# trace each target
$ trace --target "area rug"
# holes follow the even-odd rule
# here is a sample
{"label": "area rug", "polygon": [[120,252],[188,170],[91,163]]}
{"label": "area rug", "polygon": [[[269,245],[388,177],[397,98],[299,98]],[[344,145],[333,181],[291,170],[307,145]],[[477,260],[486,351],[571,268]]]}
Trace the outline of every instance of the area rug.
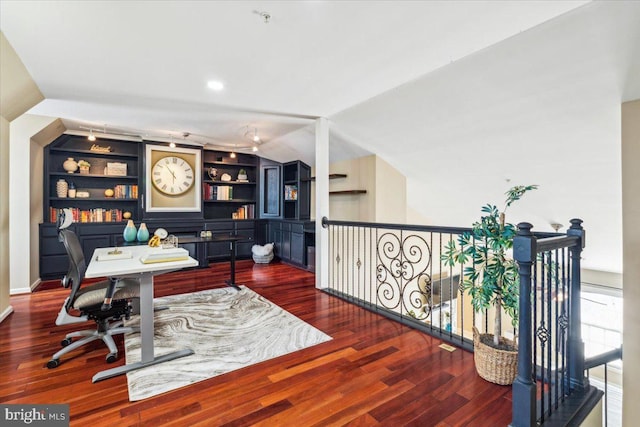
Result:
{"label": "area rug", "polygon": [[[154,299],[154,304],[169,309],[154,312],[154,351],[156,356],[190,347],[195,354],[127,373],[130,400],[135,401],[147,398],[181,387],[330,340],[329,336],[279,307],[260,295],[243,286],[240,291],[232,288],[215,289]],[[140,343],[139,332],[125,335],[126,363],[134,363],[140,360]],[[126,325],[139,327],[139,316],[133,316]]]}

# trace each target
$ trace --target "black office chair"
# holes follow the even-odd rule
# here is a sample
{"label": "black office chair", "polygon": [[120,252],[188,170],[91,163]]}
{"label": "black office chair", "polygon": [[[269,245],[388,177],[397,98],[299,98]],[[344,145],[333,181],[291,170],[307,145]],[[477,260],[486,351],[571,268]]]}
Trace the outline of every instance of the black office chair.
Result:
{"label": "black office chair", "polygon": [[[54,354],[51,360],[47,362],[47,367],[51,369],[60,365],[61,356],[95,340],[102,339],[109,349],[106,361],[111,363],[117,360],[117,348],[112,336],[117,334],[133,332],[133,328],[123,326],[122,318],[128,319],[134,306],[139,306],[139,281],[132,279],[111,279],[80,288],[86,271],[85,257],[78,238],[73,231],[62,228],[59,232],[59,238],[64,245],[69,257],[70,263],[68,274],[62,279],[62,285],[66,288],[71,287],[71,294],[67,298],[56,319],[57,326],[94,320],[98,328],[69,333],[61,343],[64,348]],[[75,336],[82,338],[74,341]],[[80,313],[74,315],[73,311]]]}

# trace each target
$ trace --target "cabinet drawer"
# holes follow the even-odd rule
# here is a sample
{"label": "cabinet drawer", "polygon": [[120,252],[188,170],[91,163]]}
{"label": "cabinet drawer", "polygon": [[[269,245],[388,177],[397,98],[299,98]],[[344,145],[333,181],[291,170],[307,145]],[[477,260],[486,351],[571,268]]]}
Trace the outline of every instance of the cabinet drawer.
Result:
{"label": "cabinet drawer", "polygon": [[215,222],[207,223],[205,225],[205,229],[208,230],[214,230],[212,231],[221,230],[226,230],[230,231],[234,229],[234,222],[230,221],[223,221],[219,222]]}
{"label": "cabinet drawer", "polygon": [[44,234],[41,238],[41,242],[40,246],[41,256],[56,255],[66,255],[66,251],[63,244],[59,241],[57,235],[50,237],[45,237]]}
{"label": "cabinet drawer", "polygon": [[[125,224],[94,225],[93,224],[89,225],[84,224],[78,227],[76,232],[79,237],[86,236],[102,236],[112,234],[121,234],[124,230]],[[136,224],[136,229],[139,228],[140,224]]]}
{"label": "cabinet drawer", "polygon": [[255,225],[254,221],[240,221],[235,223],[237,231],[238,230],[245,230],[249,229],[253,230],[255,226]]}
{"label": "cabinet drawer", "polygon": [[69,259],[67,255],[51,256],[42,256],[40,266],[40,274],[42,278],[50,278],[55,277],[62,278],[68,271],[69,263]]}

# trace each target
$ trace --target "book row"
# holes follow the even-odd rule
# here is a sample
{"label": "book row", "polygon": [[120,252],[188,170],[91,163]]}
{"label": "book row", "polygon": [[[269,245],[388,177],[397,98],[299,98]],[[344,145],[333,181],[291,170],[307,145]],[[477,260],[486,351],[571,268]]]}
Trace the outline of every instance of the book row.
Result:
{"label": "book row", "polygon": [[[116,222],[120,222],[124,221],[123,215],[123,211],[119,209],[111,209],[97,208],[86,210],[82,210],[78,208],[67,208],[72,212],[73,218],[73,222],[84,223]],[[50,207],[50,222],[55,223],[59,213],[64,208],[58,208]]]}

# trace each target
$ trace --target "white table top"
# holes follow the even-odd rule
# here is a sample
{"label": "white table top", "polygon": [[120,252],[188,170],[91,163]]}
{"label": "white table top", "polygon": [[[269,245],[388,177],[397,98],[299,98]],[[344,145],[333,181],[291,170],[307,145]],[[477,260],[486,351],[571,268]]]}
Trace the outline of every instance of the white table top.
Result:
{"label": "white table top", "polygon": [[112,247],[96,249],[86,270],[85,277],[90,278],[110,276],[113,277],[122,277],[135,274],[146,273],[160,274],[166,272],[179,270],[183,268],[194,267],[198,266],[198,261],[190,257],[185,260],[145,264],[139,259],[144,255],[155,252],[170,251],[175,249],[164,249],[160,247],[150,247],[146,245],[134,246],[118,247],[124,252],[131,252],[132,258],[98,261],[97,257],[101,255],[103,256],[115,249]]}

